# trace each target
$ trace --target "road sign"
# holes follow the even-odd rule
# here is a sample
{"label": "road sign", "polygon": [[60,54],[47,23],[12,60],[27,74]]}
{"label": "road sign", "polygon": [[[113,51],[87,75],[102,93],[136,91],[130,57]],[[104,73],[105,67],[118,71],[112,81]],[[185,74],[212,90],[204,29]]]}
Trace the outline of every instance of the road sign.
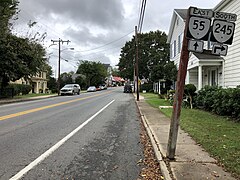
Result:
{"label": "road sign", "polygon": [[189,40],[188,45],[188,50],[191,51],[198,52],[202,53],[203,51],[203,45],[204,45],[203,41],[193,40]]}
{"label": "road sign", "polygon": [[220,20],[214,20],[213,22],[213,26],[210,41],[214,42],[218,42],[223,44],[227,44],[231,45],[233,40],[233,38],[235,27],[235,23],[231,22],[224,21]]}
{"label": "road sign", "polygon": [[210,9],[199,9],[195,7],[190,7],[190,16],[197,16],[202,17],[209,18],[209,19],[213,17],[213,11]]}
{"label": "road sign", "polygon": [[219,44],[215,43],[217,44],[213,44],[212,50],[212,54],[216,55],[220,55],[225,56],[227,55],[228,46],[226,45]]}
{"label": "road sign", "polygon": [[208,40],[209,32],[210,30],[211,20],[209,19],[199,17],[192,16],[189,20],[189,24],[188,28],[187,37],[189,38],[201,40]]}
{"label": "road sign", "polygon": [[215,12],[214,15],[215,20],[216,19],[228,21],[236,21],[237,20],[237,16],[238,15],[229,13],[221,12]]}

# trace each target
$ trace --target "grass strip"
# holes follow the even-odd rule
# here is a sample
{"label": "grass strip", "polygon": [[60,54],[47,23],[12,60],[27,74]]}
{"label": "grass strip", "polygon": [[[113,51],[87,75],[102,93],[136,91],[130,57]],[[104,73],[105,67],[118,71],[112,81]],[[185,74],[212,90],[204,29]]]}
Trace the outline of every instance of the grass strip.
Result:
{"label": "grass strip", "polygon": [[[209,112],[204,111],[196,109],[188,109],[182,108],[180,125],[182,129],[190,135],[197,143],[201,144],[204,149],[222,165],[230,172],[236,176],[236,177],[240,178],[240,123],[236,123],[229,118],[215,115]],[[154,95],[146,94],[148,95],[142,94],[150,105],[156,108],[160,106],[165,106],[167,102],[164,100],[158,98],[158,95]],[[171,117],[172,113],[172,109],[160,109],[166,116]]]}

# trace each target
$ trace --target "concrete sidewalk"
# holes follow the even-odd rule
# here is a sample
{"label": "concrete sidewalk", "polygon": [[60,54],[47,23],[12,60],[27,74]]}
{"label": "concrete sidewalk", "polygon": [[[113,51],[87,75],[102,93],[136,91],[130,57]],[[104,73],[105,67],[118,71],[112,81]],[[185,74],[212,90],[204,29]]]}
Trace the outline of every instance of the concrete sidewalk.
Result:
{"label": "concrete sidewalk", "polygon": [[179,130],[175,161],[169,161],[166,157],[167,147],[170,125],[170,119],[160,112],[159,109],[151,107],[148,103],[146,103],[144,99],[141,95],[138,102],[137,100],[136,102],[140,111],[141,116],[150,138],[157,158],[160,164],[161,169],[165,179],[189,180],[208,179],[227,180],[231,180],[236,179],[231,176],[231,174],[224,171],[223,168],[217,165],[217,161],[209,156],[209,154],[200,146],[186,133],[180,129]]}
{"label": "concrete sidewalk", "polygon": [[33,97],[21,98],[12,98],[0,99],[0,105],[13,103],[20,102],[29,101],[42,99],[54,97],[58,96],[59,95],[51,94],[49,95],[37,96]]}

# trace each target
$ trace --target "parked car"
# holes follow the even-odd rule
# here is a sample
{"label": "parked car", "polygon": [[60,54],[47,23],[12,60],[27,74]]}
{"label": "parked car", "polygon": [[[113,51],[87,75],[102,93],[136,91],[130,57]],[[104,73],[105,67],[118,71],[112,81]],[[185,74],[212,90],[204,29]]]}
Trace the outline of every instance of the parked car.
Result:
{"label": "parked car", "polygon": [[132,93],[132,86],[128,84],[127,83],[124,87],[124,93]]}
{"label": "parked car", "polygon": [[60,95],[72,95],[77,94],[79,95],[81,91],[81,89],[79,85],[77,84],[67,84],[62,88],[60,90]]}
{"label": "parked car", "polygon": [[90,86],[89,88],[88,86],[87,92],[95,92],[96,91],[96,87],[94,86]]}

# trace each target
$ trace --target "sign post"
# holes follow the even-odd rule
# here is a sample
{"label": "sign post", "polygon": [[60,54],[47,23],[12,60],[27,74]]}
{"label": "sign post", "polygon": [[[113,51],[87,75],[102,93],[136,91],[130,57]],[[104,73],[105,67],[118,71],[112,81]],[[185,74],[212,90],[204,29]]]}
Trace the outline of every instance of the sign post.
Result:
{"label": "sign post", "polygon": [[[180,60],[178,73],[176,90],[174,98],[173,110],[171,120],[169,135],[167,150],[167,157],[170,159],[174,159],[175,155],[177,139],[181,110],[182,101],[183,97],[185,81],[186,76],[189,57],[189,51],[199,52],[203,52],[203,41],[208,41],[211,28],[212,28],[210,40],[214,42],[219,42],[213,45],[212,54],[217,55],[227,55],[227,46],[222,44],[232,44],[235,26],[235,25],[232,21],[236,21],[237,16],[234,14],[224,13],[218,12],[214,13],[211,9],[199,9],[195,7],[190,7],[188,10],[187,18],[185,26],[184,35]],[[214,15],[214,19],[215,18],[211,27],[211,20]]]}
{"label": "sign post", "polygon": [[[175,155],[177,138],[179,125],[180,116],[182,100],[183,98],[184,89],[185,81],[187,70],[188,62],[189,58],[188,43],[186,36],[188,29],[189,18],[187,18],[187,19],[184,32],[184,36],[183,41],[181,54],[179,66],[177,81],[177,85],[175,94],[174,99],[173,110],[171,120],[169,136],[167,150],[167,157],[170,159],[174,159]],[[188,11],[188,17],[189,15],[189,9]]]}

